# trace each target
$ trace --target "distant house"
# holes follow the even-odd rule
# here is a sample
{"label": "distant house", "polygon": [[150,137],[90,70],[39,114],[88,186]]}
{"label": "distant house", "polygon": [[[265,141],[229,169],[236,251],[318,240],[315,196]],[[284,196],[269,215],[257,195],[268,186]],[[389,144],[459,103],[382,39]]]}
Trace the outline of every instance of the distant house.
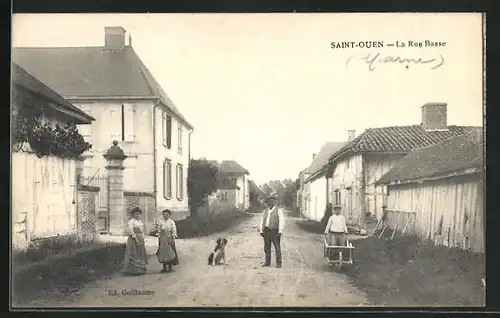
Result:
{"label": "distant house", "polygon": [[403,229],[404,225],[408,222],[408,229],[413,233],[425,239],[431,239],[440,244],[470,248],[476,251],[484,252],[485,241],[484,184],[484,141],[482,129],[475,129],[465,134],[444,141],[432,146],[418,149],[407,155],[377,181],[377,184],[386,185],[388,194],[387,207],[388,214],[387,219],[392,228]]}
{"label": "distant house", "polygon": [[[44,156],[40,158],[31,152],[31,146],[24,147],[18,143],[14,143],[12,157],[12,242],[14,248],[24,248],[29,241],[35,238],[44,238],[58,235],[73,234],[77,232],[77,208],[74,201],[77,164],[76,159],[62,158],[51,156]],[[58,125],[75,124],[90,125],[94,119],[69,102],[17,64],[12,63],[12,110],[13,126],[18,123],[17,118],[32,114],[41,115],[42,122],[49,123],[53,126]]]}
{"label": "distant house", "polygon": [[311,164],[307,169],[309,175],[304,181],[304,188],[308,189],[307,194],[307,198],[305,202],[307,206],[304,210],[303,214],[306,218],[317,221],[321,220],[324,214],[326,206],[329,201],[328,196],[329,191],[328,188],[331,182],[327,178],[326,172],[323,168],[328,162],[329,157],[333,154],[345,144],[345,142],[328,142],[322,146],[318,154],[313,156],[313,160]]}
{"label": "distant house", "polygon": [[240,164],[233,160],[227,160],[219,162],[212,160],[208,161],[217,166],[219,173],[223,175],[230,180],[232,184],[238,188],[236,198],[236,207],[246,210],[250,207],[250,187],[248,183],[249,179],[249,171],[243,168]]}
{"label": "distant house", "polygon": [[[96,119],[91,125],[78,127],[82,134],[93,146],[85,156],[83,176],[95,181],[104,172],[106,163],[103,155],[111,145],[113,140],[117,140],[128,157],[124,162],[124,187],[127,195],[133,202],[142,197],[141,202],[149,202],[141,208],[157,211],[167,208],[172,209],[174,219],[188,211],[187,181],[187,169],[189,164],[190,138],[193,127],[169,98],[133,49],[130,41],[126,46],[125,39],[125,30],[121,27],[106,27],[104,31],[105,45],[97,47],[61,47],[13,48],[13,60],[81,109]],[[108,218],[106,204],[101,206],[99,220]]]}
{"label": "distant house", "polygon": [[[310,183],[306,183],[305,181],[310,175],[310,171],[309,173],[308,168],[304,168],[299,174],[299,188],[297,192],[297,206],[299,207],[300,213],[303,217],[304,216],[308,215],[308,204],[310,189]],[[316,155],[317,154],[313,154],[313,160]]]}
{"label": "distant house", "polygon": [[348,143],[331,156],[327,167],[329,176],[332,180],[331,192],[333,204],[340,204],[348,222],[353,223],[363,223],[366,213],[374,215],[379,219],[382,215],[382,206],[387,205],[385,186],[381,185],[376,186],[375,182],[379,179],[403,157],[414,149],[430,146],[451,138],[462,135],[478,127],[447,125],[447,105],[443,103],[428,103],[422,106],[422,120],[420,125],[384,127],[380,128],[370,128]]}

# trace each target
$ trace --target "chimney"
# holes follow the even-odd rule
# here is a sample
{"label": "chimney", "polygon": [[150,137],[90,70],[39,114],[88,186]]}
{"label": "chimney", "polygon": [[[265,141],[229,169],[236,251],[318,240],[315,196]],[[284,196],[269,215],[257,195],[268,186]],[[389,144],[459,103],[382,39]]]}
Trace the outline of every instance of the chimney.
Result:
{"label": "chimney", "polygon": [[355,130],[348,130],[348,142],[353,141],[351,140],[355,139]]}
{"label": "chimney", "polygon": [[117,26],[119,27],[105,27],[105,49],[111,51],[121,51],[125,46],[125,35],[126,31],[123,27]]}
{"label": "chimney", "polygon": [[314,152],[312,155],[313,161],[315,159],[316,155]]}
{"label": "chimney", "polygon": [[447,103],[427,103],[422,106],[422,119],[421,126],[426,130],[447,130]]}

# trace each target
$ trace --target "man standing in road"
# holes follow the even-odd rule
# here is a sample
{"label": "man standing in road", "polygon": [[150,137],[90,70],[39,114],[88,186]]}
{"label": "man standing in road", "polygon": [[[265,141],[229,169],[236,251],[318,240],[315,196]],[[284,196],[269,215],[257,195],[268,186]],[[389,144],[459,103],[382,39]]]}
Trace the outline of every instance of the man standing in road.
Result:
{"label": "man standing in road", "polygon": [[284,227],[284,215],[282,210],[276,204],[276,197],[271,194],[266,201],[268,208],[262,212],[262,218],[260,224],[260,234],[264,239],[265,262],[262,267],[270,266],[271,262],[271,242],[274,246],[276,255],[276,267],[280,269],[282,265],[281,244],[281,237]]}

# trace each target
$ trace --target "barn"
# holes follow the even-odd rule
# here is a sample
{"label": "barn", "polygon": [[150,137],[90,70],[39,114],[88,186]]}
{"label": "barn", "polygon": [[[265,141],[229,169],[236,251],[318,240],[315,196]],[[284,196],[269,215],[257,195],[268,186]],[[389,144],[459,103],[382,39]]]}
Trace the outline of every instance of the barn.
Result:
{"label": "barn", "polygon": [[485,243],[484,179],[484,160],[483,156],[485,143],[482,129],[478,128],[464,134],[428,147],[416,149],[404,157],[376,182],[377,184],[386,185],[388,194],[384,221],[390,228],[402,230],[407,234],[414,234],[422,238],[431,240],[438,244],[453,247],[458,247],[484,253]]}

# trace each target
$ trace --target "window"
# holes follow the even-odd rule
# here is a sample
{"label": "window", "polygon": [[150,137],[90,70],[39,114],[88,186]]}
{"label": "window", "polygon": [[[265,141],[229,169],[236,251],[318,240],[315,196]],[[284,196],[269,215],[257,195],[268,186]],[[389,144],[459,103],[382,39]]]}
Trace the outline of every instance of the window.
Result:
{"label": "window", "polygon": [[234,186],[235,185],[236,187],[237,183],[237,178],[231,178],[231,180]]}
{"label": "window", "polygon": [[131,142],[135,142],[135,105],[128,104],[124,104],[121,108],[121,136],[122,141]]}
{"label": "window", "polygon": [[171,165],[171,161],[167,159],[166,158],[163,164],[163,192],[164,198],[169,199],[172,197],[172,180]]}
{"label": "window", "polygon": [[184,188],[183,183],[184,179],[183,178],[183,167],[181,164],[177,164],[176,169],[176,180],[177,178],[176,196],[178,200],[182,200],[183,198],[183,192]]}
{"label": "window", "polygon": [[179,121],[178,126],[178,152],[181,156],[182,155],[183,147],[182,147],[183,133],[183,129],[181,124]]}
{"label": "window", "polygon": [[109,114],[110,120],[106,122],[106,128],[109,134],[110,139],[111,141],[118,140],[116,141],[122,140],[122,128],[121,108],[111,108]]}
{"label": "window", "polygon": [[167,113],[163,112],[162,118],[163,144],[163,145],[169,149],[171,148],[172,122],[172,118]]}
{"label": "window", "polygon": [[334,192],[335,198],[335,205],[341,205],[341,194],[339,190],[335,190]]}

